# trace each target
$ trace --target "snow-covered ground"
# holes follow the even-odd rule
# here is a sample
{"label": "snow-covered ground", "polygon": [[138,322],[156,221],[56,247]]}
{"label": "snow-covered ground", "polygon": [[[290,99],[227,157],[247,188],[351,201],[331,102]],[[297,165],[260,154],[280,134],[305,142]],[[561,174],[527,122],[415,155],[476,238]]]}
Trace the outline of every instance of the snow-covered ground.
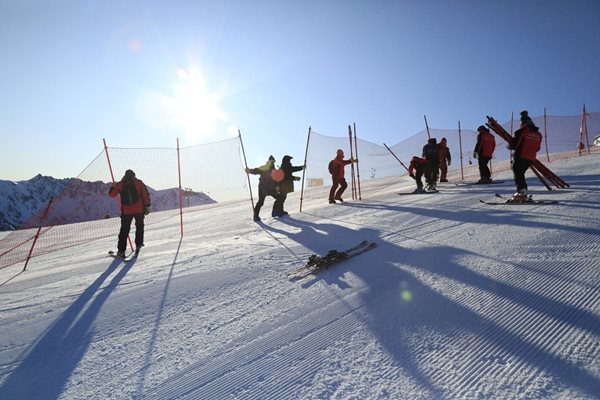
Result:
{"label": "snow-covered ground", "polygon": [[[493,174],[506,183],[487,186],[440,185],[441,194],[400,196],[396,193],[411,191],[414,185],[407,177],[387,183],[362,181],[365,199],[331,206],[323,199],[306,201],[298,214],[299,192],[288,199],[289,219],[270,219],[271,199],[265,205],[262,224],[252,223],[250,202],[188,214],[183,239],[179,237],[178,217],[148,229],[144,251],[138,260],[123,264],[104,255],[116,245],[116,236],[33,259],[23,274],[20,264],[0,271],[0,399],[409,399],[600,399],[600,153],[546,164],[572,186],[567,189],[548,191],[534,178],[528,179],[533,197],[560,200],[560,205],[484,205],[478,199],[493,199],[495,191],[509,196],[515,189],[508,170]],[[304,280],[291,282],[285,273],[303,264],[310,254],[347,247],[365,239],[376,241],[379,247]]]}

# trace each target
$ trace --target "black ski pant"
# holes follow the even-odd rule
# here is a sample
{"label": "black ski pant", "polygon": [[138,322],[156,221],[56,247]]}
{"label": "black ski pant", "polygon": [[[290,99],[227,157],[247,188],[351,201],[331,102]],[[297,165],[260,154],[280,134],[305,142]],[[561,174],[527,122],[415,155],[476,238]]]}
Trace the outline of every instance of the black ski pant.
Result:
{"label": "black ski pant", "polygon": [[272,196],[275,200],[273,206],[273,210],[277,210],[277,207],[282,207],[279,209],[283,210],[283,203],[285,200],[285,198],[282,199],[281,193],[273,194],[266,194],[259,186],[259,194],[258,192],[259,197],[254,209],[254,217],[258,217],[261,209],[264,204],[265,200],[268,195]]}
{"label": "black ski pant", "polygon": [[479,156],[478,159],[478,163],[480,175],[481,180],[487,180],[491,179],[491,172],[488,166],[488,164],[491,159],[491,157],[485,157]]}
{"label": "black ski pant", "polygon": [[532,160],[523,159],[515,158],[513,164],[513,173],[516,187],[517,191],[523,189],[527,189],[528,187],[526,183],[525,172],[529,169],[533,162]]}
{"label": "black ski pant", "polygon": [[346,189],[348,185],[344,177],[340,179],[332,177],[332,182],[333,182],[329,195],[329,200],[340,198]]}
{"label": "black ski pant", "polygon": [[135,219],[135,225],[136,229],[135,234],[135,242],[136,248],[142,247],[144,243],[144,219],[145,215],[143,214],[127,215],[121,215],[121,226],[120,231],[118,237],[118,245],[117,247],[118,251],[124,252],[127,247],[127,240],[130,230],[133,219]]}

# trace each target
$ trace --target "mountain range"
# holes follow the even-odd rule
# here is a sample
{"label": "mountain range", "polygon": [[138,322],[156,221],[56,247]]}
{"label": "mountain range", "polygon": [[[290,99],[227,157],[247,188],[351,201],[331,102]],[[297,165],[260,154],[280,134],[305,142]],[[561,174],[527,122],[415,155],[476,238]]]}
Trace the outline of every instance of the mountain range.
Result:
{"label": "mountain range", "polygon": [[[31,179],[17,182],[0,180],[0,191],[3,195],[0,199],[0,231],[6,231],[24,228],[38,227],[42,218],[47,222],[43,225],[62,224],[95,220],[110,217],[118,216],[120,212],[117,201],[107,195],[109,189],[112,184],[100,181],[92,182],[84,181],[77,178],[69,178],[59,179],[39,174]],[[179,209],[179,188],[173,188],[158,190],[148,187],[152,203],[152,212]],[[185,192],[184,207],[189,207],[214,203],[217,202],[203,192]],[[43,218],[51,198],[52,204],[47,216]]]}

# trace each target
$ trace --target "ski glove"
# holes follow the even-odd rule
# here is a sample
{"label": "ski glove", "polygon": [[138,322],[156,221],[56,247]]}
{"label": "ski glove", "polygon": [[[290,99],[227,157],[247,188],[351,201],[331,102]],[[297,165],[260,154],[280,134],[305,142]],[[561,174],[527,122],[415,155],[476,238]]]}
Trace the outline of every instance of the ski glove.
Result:
{"label": "ski glove", "polygon": [[148,205],[149,206],[144,206],[144,215],[148,215],[151,211],[151,207]]}

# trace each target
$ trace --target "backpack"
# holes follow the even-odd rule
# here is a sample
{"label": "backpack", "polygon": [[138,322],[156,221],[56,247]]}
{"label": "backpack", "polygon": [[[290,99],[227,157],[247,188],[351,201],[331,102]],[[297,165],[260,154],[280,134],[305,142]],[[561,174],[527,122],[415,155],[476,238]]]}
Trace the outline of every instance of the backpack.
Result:
{"label": "backpack", "polygon": [[428,160],[437,160],[437,144],[433,144],[429,143],[423,147],[423,156]]}
{"label": "backpack", "polygon": [[133,205],[138,201],[139,195],[138,191],[133,181],[125,181],[120,191],[120,199],[122,205]]}
{"label": "backpack", "polygon": [[335,168],[335,160],[331,160],[328,165],[328,170],[330,174],[334,175],[336,173]]}

